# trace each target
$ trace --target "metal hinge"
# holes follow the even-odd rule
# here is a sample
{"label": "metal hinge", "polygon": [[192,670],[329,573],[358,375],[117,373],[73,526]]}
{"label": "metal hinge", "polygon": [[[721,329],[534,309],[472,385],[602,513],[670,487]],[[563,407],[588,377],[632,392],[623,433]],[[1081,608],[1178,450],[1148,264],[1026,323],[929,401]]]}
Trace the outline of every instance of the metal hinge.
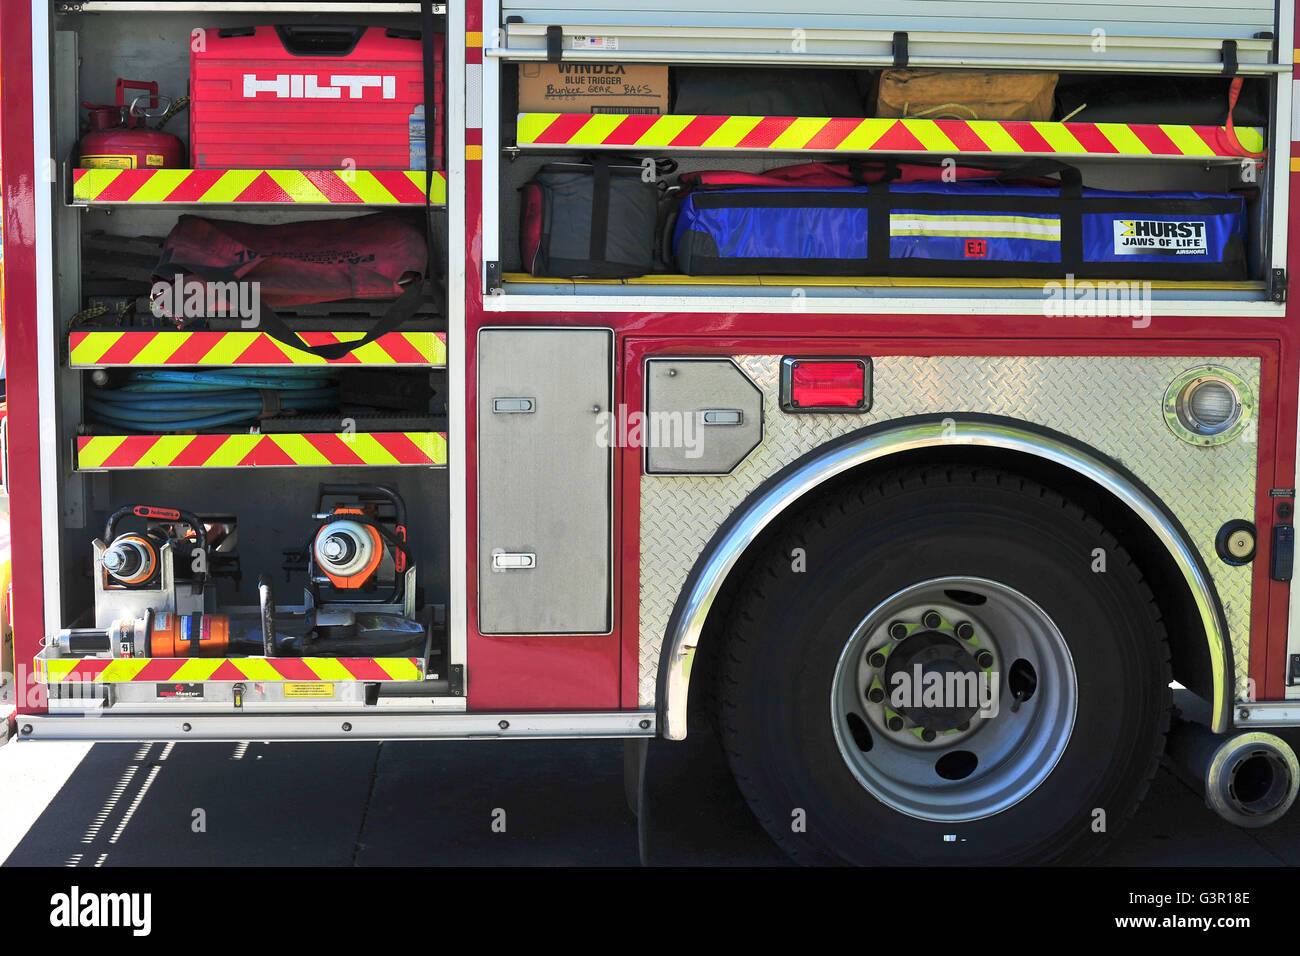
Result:
{"label": "metal hinge", "polygon": [[501,286],[501,270],[499,261],[494,260],[486,262],[484,266],[486,291],[488,295],[498,294],[502,291]]}
{"label": "metal hinge", "polygon": [[1287,686],[1294,686],[1300,682],[1300,654],[1291,654],[1289,658],[1287,677]]}
{"label": "metal hinge", "polygon": [[458,664],[448,666],[449,694],[457,697],[464,696],[465,691],[464,665]]}
{"label": "metal hinge", "polygon": [[1281,303],[1286,301],[1288,278],[1286,269],[1271,269],[1267,287],[1267,297],[1271,302]]}

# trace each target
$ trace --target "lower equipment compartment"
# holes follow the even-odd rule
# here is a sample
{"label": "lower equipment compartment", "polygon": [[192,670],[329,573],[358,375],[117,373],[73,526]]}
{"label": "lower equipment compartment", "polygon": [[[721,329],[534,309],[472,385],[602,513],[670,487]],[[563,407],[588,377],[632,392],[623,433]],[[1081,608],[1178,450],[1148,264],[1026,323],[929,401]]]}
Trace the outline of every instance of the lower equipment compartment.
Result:
{"label": "lower equipment compartment", "polygon": [[[94,592],[93,626],[68,627],[54,635],[36,660],[54,707],[104,706],[128,709],[174,706],[224,709],[252,706],[373,706],[387,700],[424,707],[463,696],[462,669],[448,667],[444,607],[425,603],[410,543],[406,502],[394,488],[379,484],[323,483],[318,486],[308,534],[292,548],[282,549],[284,575],[306,580],[300,602],[278,603],[271,569],[258,569],[255,606],[227,600],[238,593],[242,576],[239,517],[142,504],[120,507],[109,516],[102,536],[91,542],[91,574]],[[246,524],[256,554],[265,559],[269,542],[256,540],[263,527],[256,521]]]}

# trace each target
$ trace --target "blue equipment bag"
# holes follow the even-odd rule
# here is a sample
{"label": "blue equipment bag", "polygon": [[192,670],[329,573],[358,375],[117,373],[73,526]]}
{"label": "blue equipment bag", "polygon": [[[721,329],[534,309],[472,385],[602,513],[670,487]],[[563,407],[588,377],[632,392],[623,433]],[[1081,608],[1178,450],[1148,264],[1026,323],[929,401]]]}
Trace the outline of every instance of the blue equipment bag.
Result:
{"label": "blue equipment bag", "polygon": [[899,183],[823,188],[701,188],[688,193],[681,202],[671,238],[679,270],[689,275],[858,275],[1053,278],[1069,274],[1089,278],[1232,280],[1247,279],[1245,201],[1241,195],[1192,192],[1122,192],[1082,188],[1078,174],[1070,170],[1059,187],[1008,184],[995,180]]}

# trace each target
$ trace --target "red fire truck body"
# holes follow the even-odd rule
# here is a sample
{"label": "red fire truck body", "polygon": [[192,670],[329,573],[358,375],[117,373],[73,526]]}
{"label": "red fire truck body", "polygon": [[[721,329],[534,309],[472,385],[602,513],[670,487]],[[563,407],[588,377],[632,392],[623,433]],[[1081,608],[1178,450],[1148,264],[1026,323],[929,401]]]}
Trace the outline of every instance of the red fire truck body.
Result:
{"label": "red fire truck body", "polygon": [[[5,292],[17,739],[267,740],[607,736],[674,740],[715,725],[759,819],[796,858],[812,861],[1027,862],[1085,858],[1103,844],[1093,811],[1130,816],[1166,747],[1206,780],[1208,802],[1239,825],[1270,823],[1290,807],[1300,776],[1291,748],[1262,729],[1300,724],[1300,637],[1290,590],[1300,352],[1286,281],[1296,237],[1291,203],[1294,4],[1257,1],[1223,14],[1183,4],[1000,3],[997,15],[957,2],[703,10],[669,0],[610,11],[580,0],[563,9],[516,2],[335,4],[2,0]],[[434,426],[339,429],[110,431],[91,421],[93,375],[149,367],[287,366],[306,354],[245,341],[171,347],[176,330],[67,326],[90,302],[96,237],[163,236],[182,212],[267,223],[424,204],[424,171],[362,171],[336,185],[331,170],[99,170],[75,166],[76,109],[130,54],[143,75],[183,82],[192,30],[320,21],[419,29],[430,13],[446,39],[445,157],[429,196],[445,227],[445,325],[405,325],[379,356],[324,361],[434,378],[446,415]],[[1234,281],[1130,277],[682,275],[671,267],[635,278],[530,275],[519,254],[520,192],[544,165],[602,157],[679,160],[681,172],[881,159],[999,169],[1046,158],[1078,168],[1101,189],[1247,195],[1248,273]],[[1125,79],[1242,77],[1267,91],[1264,126],[1179,125],[1177,104],[1158,122],[1011,121],[523,111],[522,67],[542,63],[798,71],[911,69],[1041,71]],[[422,626],[426,654],[390,653],[256,629],[257,580],[318,514],[305,604],[281,600],[280,621],[355,613],[325,566],[330,522],[387,511],[371,491],[340,505],[326,485],[396,490],[412,565],[389,561],[395,595],[383,611]],[[119,509],[157,535],[185,519],[151,517],[133,506],[197,513],[210,538],[238,511],[245,582],[206,597],[175,582],[125,597],[103,566]],[[157,645],[161,614],[194,620],[228,612],[231,645],[221,654],[122,653],[114,638]],[[932,704],[890,692],[932,675],[989,689],[996,701]],[[235,652],[239,614],[248,615],[265,651]],[[1170,679],[1191,691],[1171,718]],[[90,630],[117,636],[89,654]],[[160,39],[131,46],[143,23]]]}

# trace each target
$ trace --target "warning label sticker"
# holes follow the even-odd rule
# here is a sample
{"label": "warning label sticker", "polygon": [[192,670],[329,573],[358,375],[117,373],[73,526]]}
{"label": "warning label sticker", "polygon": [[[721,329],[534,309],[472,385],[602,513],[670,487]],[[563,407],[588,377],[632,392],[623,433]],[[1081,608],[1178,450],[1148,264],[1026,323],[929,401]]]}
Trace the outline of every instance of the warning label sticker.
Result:
{"label": "warning label sticker", "polygon": [[83,155],[78,163],[83,168],[116,169],[136,169],[136,160],[134,155]]}
{"label": "warning label sticker", "polygon": [[1114,220],[1114,251],[1116,255],[1154,254],[1207,256],[1206,222],[1202,221],[1135,220]]}
{"label": "warning label sticker", "polygon": [[286,682],[283,686],[283,694],[285,698],[333,698],[335,694],[335,687],[333,683],[308,683]]}

